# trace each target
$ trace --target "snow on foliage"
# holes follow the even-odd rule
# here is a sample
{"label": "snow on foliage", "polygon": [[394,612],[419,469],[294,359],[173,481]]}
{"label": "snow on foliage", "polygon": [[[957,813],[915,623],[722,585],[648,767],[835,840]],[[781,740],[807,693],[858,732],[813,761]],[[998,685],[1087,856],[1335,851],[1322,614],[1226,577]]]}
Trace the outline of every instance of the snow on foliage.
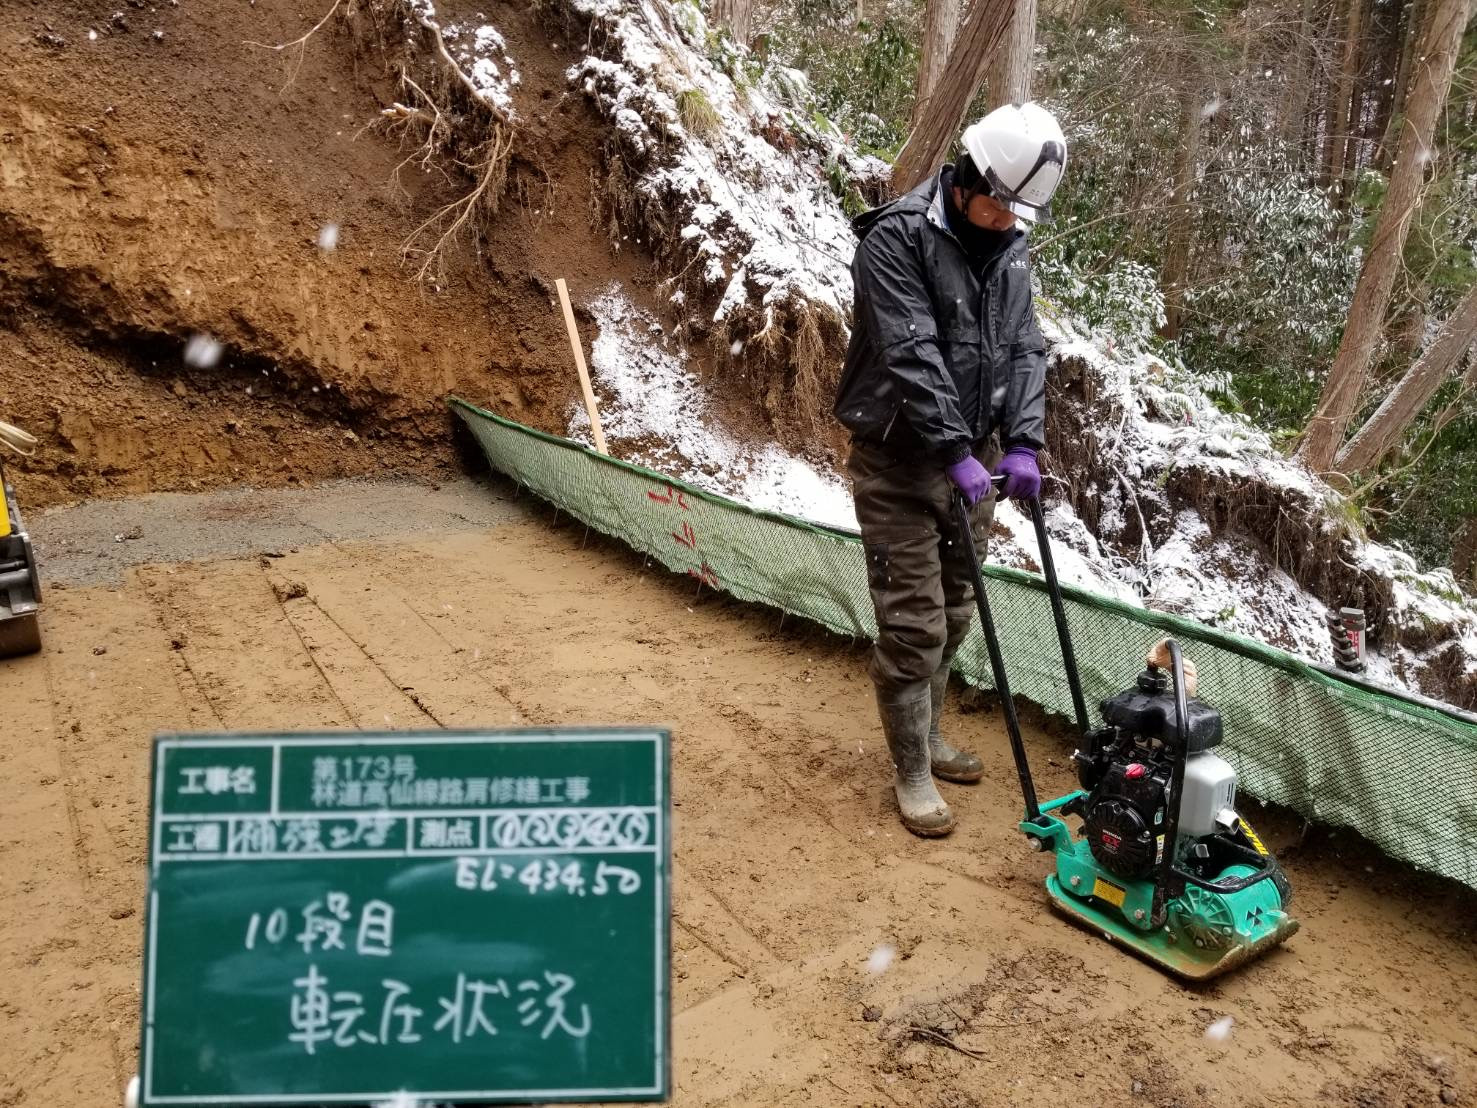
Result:
{"label": "snow on foliage", "polygon": [[698,6],[686,0],[669,6],[644,0],[569,0],[569,6],[592,20],[592,40],[605,48],[570,67],[568,79],[589,96],[614,126],[624,160],[638,173],[633,186],[640,200],[671,225],[682,251],[685,269],[673,286],[686,297],[695,290],[718,297],[713,322],[721,323],[748,306],[761,312],[764,328],[773,325],[777,307],[802,301],[840,321],[850,312],[851,286],[848,266],[854,244],[847,217],[834,198],[826,164],[845,162],[849,172],[883,173],[883,163],[856,155],[834,134],[810,122],[810,92],[803,74],[782,67],[764,71],[708,25]]}

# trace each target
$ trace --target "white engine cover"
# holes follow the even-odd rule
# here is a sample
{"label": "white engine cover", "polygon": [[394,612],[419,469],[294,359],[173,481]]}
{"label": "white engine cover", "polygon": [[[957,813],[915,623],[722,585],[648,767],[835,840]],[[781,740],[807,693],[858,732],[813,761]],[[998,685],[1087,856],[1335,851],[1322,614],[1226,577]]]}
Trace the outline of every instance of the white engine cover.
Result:
{"label": "white engine cover", "polygon": [[1236,774],[1231,765],[1211,751],[1203,751],[1188,758],[1185,765],[1183,794],[1180,808],[1178,832],[1180,836],[1203,837],[1225,829],[1227,821],[1235,819]]}

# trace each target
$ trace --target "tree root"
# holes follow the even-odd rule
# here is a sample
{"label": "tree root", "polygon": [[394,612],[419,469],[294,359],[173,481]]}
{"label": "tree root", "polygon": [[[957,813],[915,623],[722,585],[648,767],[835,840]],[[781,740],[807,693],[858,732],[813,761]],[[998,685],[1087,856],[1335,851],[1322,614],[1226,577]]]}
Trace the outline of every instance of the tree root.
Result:
{"label": "tree root", "polygon": [[[465,196],[443,207],[419,225],[401,245],[401,255],[408,262],[416,256],[422,258],[413,278],[418,281],[441,276],[445,253],[456,241],[461,232],[481,218],[489,218],[495,214],[506,179],[512,136],[508,129],[496,128],[490,138],[474,151],[472,161],[456,160],[455,165],[473,177],[475,185]],[[422,245],[427,239],[434,239],[429,246]]]}
{"label": "tree root", "polygon": [[418,29],[429,47],[429,72],[413,76],[410,68],[416,57],[410,48],[398,71],[402,98],[383,110],[373,123],[413,145],[394,171],[396,183],[408,165],[425,172],[438,171],[449,181],[457,177],[472,179],[472,188],[453,203],[444,205],[421,223],[401,243],[402,260],[416,267],[412,278],[419,283],[443,279],[446,256],[466,231],[474,234],[497,214],[507,181],[515,131],[511,114],[483,94],[447,48],[440,24],[407,0],[389,0],[389,11]]}
{"label": "tree root", "polygon": [[284,92],[293,84],[302,65],[308,41],[322,28],[326,25],[338,10],[344,0],[334,0],[333,5],[318,23],[302,36],[289,42],[274,45],[248,40],[244,45],[280,52],[296,48],[297,54],[286,82],[279,93]]}

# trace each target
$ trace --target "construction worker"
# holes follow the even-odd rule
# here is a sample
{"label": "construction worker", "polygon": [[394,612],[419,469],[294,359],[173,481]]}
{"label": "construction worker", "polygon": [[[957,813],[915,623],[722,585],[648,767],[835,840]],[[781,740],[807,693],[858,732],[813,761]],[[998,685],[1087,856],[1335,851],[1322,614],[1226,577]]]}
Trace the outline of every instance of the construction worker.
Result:
{"label": "construction worker", "polygon": [[917,835],[938,836],[953,830],[954,818],[931,778],[971,784],[984,775],[981,759],[946,742],[938,730],[950,663],[969,627],[974,600],[969,568],[953,519],[955,491],[968,502],[976,545],[983,557],[995,501],[992,472],[1008,499],[1038,496],[1041,484],[1036,454],[1044,445],[1045,345],[1033,309],[1026,235],[1017,222],[1049,219],[1049,204],[1065,168],[1067,144],[1053,115],[1035,103],[998,108],[964,130],[959,160],[896,201],[863,214],[853,222],[859,241],[852,267],[855,295],[853,330],[833,411],[853,435],[848,462],[879,632],[869,668],[895,773],[895,789],[903,824]]}

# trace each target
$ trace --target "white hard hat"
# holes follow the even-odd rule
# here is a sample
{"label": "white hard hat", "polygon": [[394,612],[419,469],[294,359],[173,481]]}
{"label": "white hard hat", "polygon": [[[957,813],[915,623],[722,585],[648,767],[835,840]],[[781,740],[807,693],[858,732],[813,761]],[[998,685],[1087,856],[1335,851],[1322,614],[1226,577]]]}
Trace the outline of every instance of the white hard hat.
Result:
{"label": "white hard hat", "polygon": [[1064,174],[1067,152],[1065,136],[1055,117],[1034,101],[1020,105],[1006,105],[996,109],[968,127],[961,137],[965,152],[993,194],[1018,216],[1033,222],[1050,220],[1050,202]]}

